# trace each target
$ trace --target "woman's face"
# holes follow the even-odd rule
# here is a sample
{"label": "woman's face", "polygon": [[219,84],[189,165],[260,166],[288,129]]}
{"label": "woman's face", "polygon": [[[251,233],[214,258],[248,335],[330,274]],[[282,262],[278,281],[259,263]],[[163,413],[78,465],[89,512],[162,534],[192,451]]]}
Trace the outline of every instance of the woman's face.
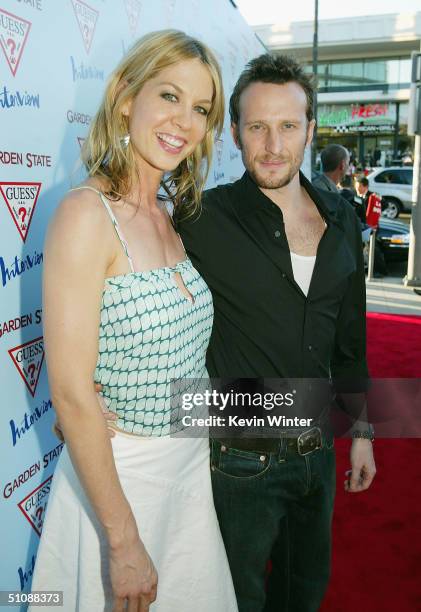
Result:
{"label": "woman's face", "polygon": [[201,61],[196,59],[185,60],[164,69],[155,77],[147,81],[133,100],[129,101],[123,109],[123,113],[129,117],[129,125],[130,141],[139,164],[144,163],[162,172],[172,171],[188,156],[205,137],[207,125],[207,116],[212,105],[213,83],[209,71]]}

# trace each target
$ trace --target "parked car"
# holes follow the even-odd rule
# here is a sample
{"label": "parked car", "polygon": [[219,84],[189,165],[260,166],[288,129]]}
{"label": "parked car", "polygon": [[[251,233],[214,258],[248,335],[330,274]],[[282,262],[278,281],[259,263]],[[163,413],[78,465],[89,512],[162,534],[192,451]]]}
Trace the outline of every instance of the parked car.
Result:
{"label": "parked car", "polygon": [[[407,261],[409,252],[409,226],[402,222],[380,217],[377,230],[375,254],[375,260],[380,268],[385,268],[388,262]],[[369,242],[371,231],[370,226],[364,225],[362,234],[363,242],[363,249],[365,268],[368,269],[369,257]]]}
{"label": "parked car", "polygon": [[[379,219],[376,237],[376,247],[377,257],[384,257],[383,265],[389,261],[407,261],[409,252],[409,244],[410,232],[409,225],[400,221],[394,220],[381,216]],[[364,259],[367,267],[368,262],[368,249],[371,230],[369,225],[361,221],[361,217],[357,210],[362,206],[362,200],[350,189],[342,189],[340,195],[354,207],[355,211],[361,222],[362,236],[364,248]]]}
{"label": "parked car", "polygon": [[412,207],[412,191],[413,171],[413,167],[392,167],[388,168],[377,168],[367,176],[369,183],[369,190],[378,194],[382,199],[383,216],[392,219],[396,219],[401,212],[410,212]]}
{"label": "parked car", "polygon": [[377,237],[386,261],[407,261],[408,257],[409,249],[410,230],[408,225],[402,222],[390,219],[384,217],[380,217],[379,222],[379,226],[377,232]]}

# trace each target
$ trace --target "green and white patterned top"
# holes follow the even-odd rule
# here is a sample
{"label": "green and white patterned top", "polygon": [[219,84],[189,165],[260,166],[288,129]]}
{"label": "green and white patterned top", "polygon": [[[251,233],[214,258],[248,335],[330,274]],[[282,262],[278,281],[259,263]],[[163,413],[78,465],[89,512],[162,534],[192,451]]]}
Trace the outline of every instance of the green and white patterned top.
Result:
{"label": "green and white patterned top", "polygon": [[[127,432],[145,436],[164,436],[179,428],[180,409],[174,410],[175,385],[170,381],[179,381],[183,385],[185,379],[208,380],[205,359],[213,322],[213,306],[211,292],[203,279],[187,257],[173,267],[164,267],[142,272],[135,272],[128,248],[107,200],[101,192],[97,191],[112,221],[129,261],[131,272],[106,279],[102,298],[99,334],[99,352],[94,380],[102,385],[104,398],[110,410],[118,415],[117,426]],[[173,276],[178,271],[193,300],[182,293]]]}

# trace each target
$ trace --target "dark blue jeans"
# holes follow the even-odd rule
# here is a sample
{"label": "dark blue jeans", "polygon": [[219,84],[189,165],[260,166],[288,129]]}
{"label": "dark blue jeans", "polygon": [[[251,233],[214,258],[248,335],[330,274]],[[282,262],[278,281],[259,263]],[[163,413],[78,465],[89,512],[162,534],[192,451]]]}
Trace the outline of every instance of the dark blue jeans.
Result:
{"label": "dark blue jeans", "polygon": [[[305,456],[298,455],[295,441],[283,438],[280,442],[277,452],[261,453],[225,447],[215,440],[211,440],[211,466],[214,500],[231,570],[240,612],[317,612],[329,581],[331,548],[331,524],[335,491],[335,453],[332,439],[323,441],[323,448]],[[267,563],[271,558],[272,572],[267,577]]]}

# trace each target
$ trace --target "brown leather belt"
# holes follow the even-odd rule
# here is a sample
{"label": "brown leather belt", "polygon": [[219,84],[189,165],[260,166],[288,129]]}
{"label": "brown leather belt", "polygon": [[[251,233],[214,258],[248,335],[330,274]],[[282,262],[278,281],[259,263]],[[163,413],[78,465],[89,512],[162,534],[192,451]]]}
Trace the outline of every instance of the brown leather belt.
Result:
{"label": "brown leather belt", "polygon": [[282,439],[286,438],[289,442],[291,446],[295,447],[296,451],[301,455],[306,455],[323,447],[323,439],[321,431],[319,427],[314,427],[302,432],[296,436],[282,436],[279,438],[234,438],[214,439],[222,445],[231,448],[260,453],[277,452],[279,448]]}

